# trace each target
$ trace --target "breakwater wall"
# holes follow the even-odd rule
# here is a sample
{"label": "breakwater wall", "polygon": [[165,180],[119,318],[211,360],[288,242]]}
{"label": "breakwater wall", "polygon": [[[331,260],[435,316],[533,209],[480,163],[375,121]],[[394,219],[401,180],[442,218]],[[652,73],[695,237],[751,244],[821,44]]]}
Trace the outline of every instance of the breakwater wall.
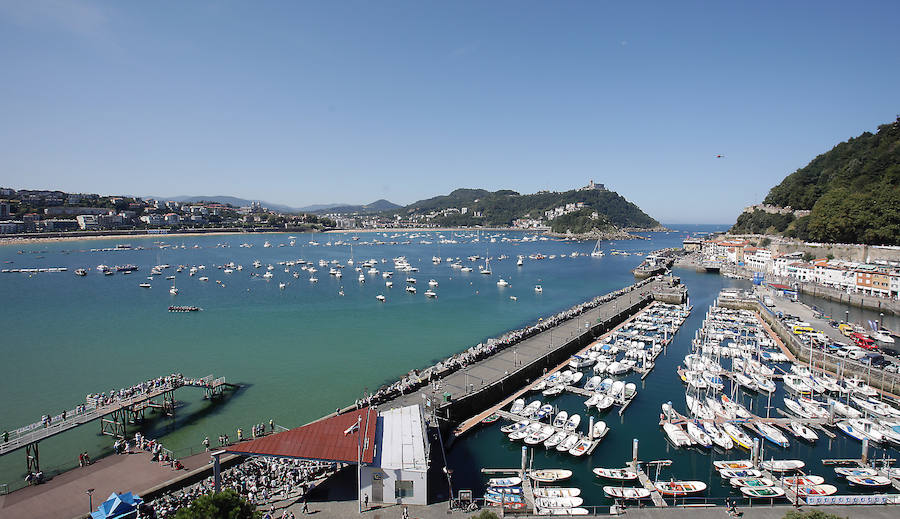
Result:
{"label": "breakwater wall", "polygon": [[437,415],[447,419],[441,425],[442,429],[454,427],[460,422],[501,401],[513,391],[531,383],[550,369],[564,361],[573,354],[586,347],[598,337],[614,328],[653,302],[653,294],[648,294],[635,303],[594,324],[575,337],[567,340],[562,346],[551,350],[545,355],[523,366],[514,372],[450,402],[443,402],[437,410]]}

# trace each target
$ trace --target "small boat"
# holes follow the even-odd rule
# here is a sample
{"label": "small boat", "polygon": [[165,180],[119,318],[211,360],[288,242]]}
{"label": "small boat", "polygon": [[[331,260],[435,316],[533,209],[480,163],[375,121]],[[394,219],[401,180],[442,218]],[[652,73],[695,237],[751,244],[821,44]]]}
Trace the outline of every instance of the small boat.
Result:
{"label": "small boat", "polygon": [[141,283],[140,282],[139,287],[144,288],[150,288],[153,286],[149,283]]}
{"label": "small boat", "polygon": [[835,494],[838,488],[832,485],[824,484],[822,485],[799,486],[795,488],[798,495],[802,497],[813,496],[827,496]]}
{"label": "small boat", "polygon": [[508,287],[509,285],[509,283],[505,280],[501,278],[497,283],[497,286],[500,287]]}
{"label": "small boat", "polygon": [[554,498],[561,497],[579,497],[581,490],[578,488],[550,487],[539,487],[533,489],[534,497],[541,497]]}
{"label": "small boat", "polygon": [[415,294],[416,292],[416,287],[412,286],[413,285],[409,285],[407,286],[406,287],[406,291],[410,293]]}
{"label": "small boat", "polygon": [[721,477],[724,479],[730,480],[734,478],[758,478],[763,476],[762,472],[756,469],[749,468],[751,469],[723,469],[719,471]]}
{"label": "small boat", "polygon": [[603,468],[594,468],[592,470],[595,475],[603,478],[624,481],[636,480],[639,477],[635,471],[625,468],[620,469],[616,468],[615,469]]}
{"label": "small boat", "polygon": [[551,483],[568,479],[572,476],[573,472],[571,470],[563,469],[543,469],[539,470],[535,470],[527,472],[527,476],[531,479],[543,483]]}
{"label": "small boat", "polygon": [[532,423],[528,420],[523,420],[512,424],[506,425],[501,427],[499,430],[505,434],[509,434],[526,428]]}
{"label": "small boat", "polygon": [[493,487],[513,487],[518,486],[522,484],[522,479],[518,477],[511,477],[507,478],[492,478],[488,480],[488,486]]}
{"label": "small boat", "polygon": [[869,487],[882,487],[891,485],[891,479],[884,476],[877,475],[875,476],[847,476],[847,481],[853,485]]}
{"label": "small boat", "polygon": [[566,509],[580,506],[583,502],[583,498],[577,497],[542,498],[535,498],[535,506],[539,508]]}
{"label": "small boat", "polygon": [[563,428],[565,424],[568,419],[568,412],[563,410],[558,413],[554,419],[552,425],[556,428]]}
{"label": "small boat", "polygon": [[482,424],[488,424],[496,422],[500,417],[500,416],[501,415],[494,413],[483,419],[481,421]]}
{"label": "small boat", "polygon": [[626,500],[636,500],[650,498],[651,491],[644,488],[624,487],[604,486],[603,489],[604,493],[609,497]]}
{"label": "small boat", "polygon": [[732,439],[734,443],[745,449],[751,449],[754,441],[742,430],[736,425],[732,423],[722,423],[722,428]]}
{"label": "small boat", "polygon": [[759,434],[772,443],[781,447],[785,448],[789,446],[789,441],[780,430],[769,424],[762,422],[756,422],[754,424]]}
{"label": "small boat", "polygon": [[510,413],[517,415],[521,414],[525,406],[524,399],[515,399],[510,409]]}
{"label": "small boat", "polygon": [[580,439],[579,435],[575,434],[570,434],[561,442],[557,445],[556,450],[562,452],[567,452],[571,450],[578,443]]}
{"label": "small boat", "polygon": [[534,289],[535,292],[538,293],[542,293],[543,290],[541,285],[536,285]]}
{"label": "small boat", "polygon": [[819,485],[824,483],[824,478],[816,475],[810,475],[806,476],[794,476],[783,478],[783,484],[788,487],[801,486],[806,486]]}
{"label": "small boat", "polygon": [[568,434],[562,431],[558,431],[546,440],[543,444],[545,448],[549,449],[557,447],[563,440],[567,438]]}
{"label": "small boat", "polygon": [[713,463],[714,467],[718,470],[727,469],[736,470],[745,469],[749,469],[753,468],[753,463],[749,460],[743,460],[727,461],[721,460],[723,461],[714,461]]}
{"label": "small boat", "polygon": [[732,487],[753,487],[757,488],[762,487],[769,487],[774,486],[774,481],[768,478],[752,477],[738,477],[734,478],[730,478],[729,482]]}
{"label": "small boat", "polygon": [[607,395],[602,397],[597,403],[596,406],[599,411],[603,411],[607,410],[613,406],[614,402],[613,397]]}
{"label": "small boat", "polygon": [[746,496],[752,498],[776,498],[785,496],[785,492],[782,488],[770,486],[765,487],[740,487],[740,492]]}
{"label": "small boat", "polygon": [[802,469],[806,464],[801,460],[768,460],[761,463],[763,468],[772,472],[787,472]]}
{"label": "small boat", "polygon": [[561,394],[564,390],[564,386],[562,384],[558,384],[547,388],[542,393],[543,396],[553,396]]}
{"label": "small boat", "polygon": [[82,268],[81,268],[74,270],[75,275],[82,277],[86,276],[87,274],[86,270]]}
{"label": "small boat", "polygon": [[710,448],[712,445],[712,441],[708,434],[695,422],[688,422],[686,425],[687,433],[696,445],[706,448]]}
{"label": "small boat", "polygon": [[700,481],[671,481],[667,482],[659,482],[655,483],[656,489],[662,494],[672,496],[683,496],[698,493],[704,491],[707,487],[707,483]]}
{"label": "small boat", "polygon": [[578,457],[586,453],[591,446],[593,442],[587,438],[581,438],[576,444],[575,446],[571,448],[568,452],[570,455]]}
{"label": "small boat", "polygon": [[833,470],[837,475],[845,477],[873,477],[878,475],[878,473],[875,469],[869,468],[856,468],[838,467]]}
{"label": "small boat", "polygon": [[424,293],[425,296],[429,298],[436,298],[437,296],[437,294],[432,290],[426,290]]}
{"label": "small boat", "polygon": [[688,447],[693,443],[690,437],[683,431],[682,426],[667,422],[663,424],[663,428],[669,440],[677,447]]}
{"label": "small boat", "polygon": [[605,421],[599,420],[594,424],[593,429],[591,433],[592,438],[597,440],[601,439],[606,436],[610,430]]}
{"label": "small boat", "polygon": [[581,420],[581,416],[578,414],[572,414],[566,422],[563,428],[566,432],[575,432],[580,424]]}
{"label": "small boat", "polygon": [[[279,284],[279,289],[284,290],[286,286],[286,283],[282,282],[280,283]],[[201,279],[202,281],[202,278]]]}
{"label": "small boat", "polygon": [[385,302],[386,299],[384,295],[380,294],[378,295],[376,295],[376,299],[381,302]]}
{"label": "small boat", "polygon": [[811,442],[815,442],[819,438],[817,433],[807,426],[799,422],[792,421],[787,424],[788,430],[796,437]]}

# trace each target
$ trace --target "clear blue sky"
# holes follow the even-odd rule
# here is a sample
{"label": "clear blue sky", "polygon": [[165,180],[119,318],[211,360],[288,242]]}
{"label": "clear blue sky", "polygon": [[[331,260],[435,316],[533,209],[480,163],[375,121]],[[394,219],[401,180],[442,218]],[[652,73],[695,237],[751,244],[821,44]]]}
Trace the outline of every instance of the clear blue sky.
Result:
{"label": "clear blue sky", "polygon": [[382,197],[402,205],[461,187],[531,191],[571,189],[593,179],[615,190],[663,222],[732,222],[743,206],[760,201],[772,185],[836,143],[894,119],[900,108],[899,1],[683,2],[410,1],[306,2],[0,0],[0,186],[137,195],[230,195],[297,206],[333,202],[366,203]]}

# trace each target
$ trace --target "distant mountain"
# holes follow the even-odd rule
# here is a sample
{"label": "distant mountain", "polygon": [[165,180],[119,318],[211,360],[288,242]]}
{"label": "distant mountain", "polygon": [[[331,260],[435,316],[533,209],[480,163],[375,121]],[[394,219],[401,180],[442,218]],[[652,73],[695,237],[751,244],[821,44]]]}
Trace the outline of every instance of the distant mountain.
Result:
{"label": "distant mountain", "polygon": [[384,199],[380,199],[367,205],[337,205],[324,207],[310,212],[323,213],[355,214],[376,213],[398,209],[402,207]]}
{"label": "distant mountain", "polygon": [[346,206],[349,204],[343,203],[332,203],[330,204],[315,204],[302,207],[297,210],[307,212],[316,212],[333,208]]}
{"label": "distant mountain", "polygon": [[832,149],[816,157],[806,166],[789,175],[779,184],[771,189],[764,201],[765,207],[758,210],[748,210],[741,214],[730,233],[781,233],[807,241],[900,245],[900,116],[895,122],[881,125],[875,134],[868,132],[837,145]]}
{"label": "distant mountain", "polygon": [[[555,232],[571,231],[575,233],[609,230],[613,227],[649,229],[659,227],[659,222],[645,213],[638,207],[615,192],[604,189],[588,189],[553,192],[547,191],[524,195],[512,190],[501,190],[493,192],[482,189],[457,189],[449,194],[418,201],[403,208],[404,214],[425,214],[454,208],[461,212],[448,212],[434,219],[437,224],[450,226],[469,225],[510,226],[515,219],[526,218],[540,219],[548,211],[571,204],[583,203],[584,207],[567,215],[551,226]],[[467,213],[461,213],[464,207]]]}

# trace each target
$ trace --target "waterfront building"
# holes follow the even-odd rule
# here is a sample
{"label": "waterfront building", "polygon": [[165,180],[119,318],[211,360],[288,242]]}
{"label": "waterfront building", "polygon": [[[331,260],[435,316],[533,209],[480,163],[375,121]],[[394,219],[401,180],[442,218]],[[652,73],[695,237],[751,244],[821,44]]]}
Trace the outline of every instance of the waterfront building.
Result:
{"label": "waterfront building", "polygon": [[98,230],[100,227],[99,219],[98,215],[90,214],[86,214],[82,215],[78,215],[76,218],[78,225],[81,230]]}
{"label": "waterfront building", "polygon": [[363,501],[367,495],[369,503],[412,504],[427,504],[427,472],[429,464],[429,448],[426,439],[424,417],[420,404],[379,412],[370,407],[322,419],[291,430],[236,444],[225,450],[234,454],[325,461],[358,465],[358,497]]}

